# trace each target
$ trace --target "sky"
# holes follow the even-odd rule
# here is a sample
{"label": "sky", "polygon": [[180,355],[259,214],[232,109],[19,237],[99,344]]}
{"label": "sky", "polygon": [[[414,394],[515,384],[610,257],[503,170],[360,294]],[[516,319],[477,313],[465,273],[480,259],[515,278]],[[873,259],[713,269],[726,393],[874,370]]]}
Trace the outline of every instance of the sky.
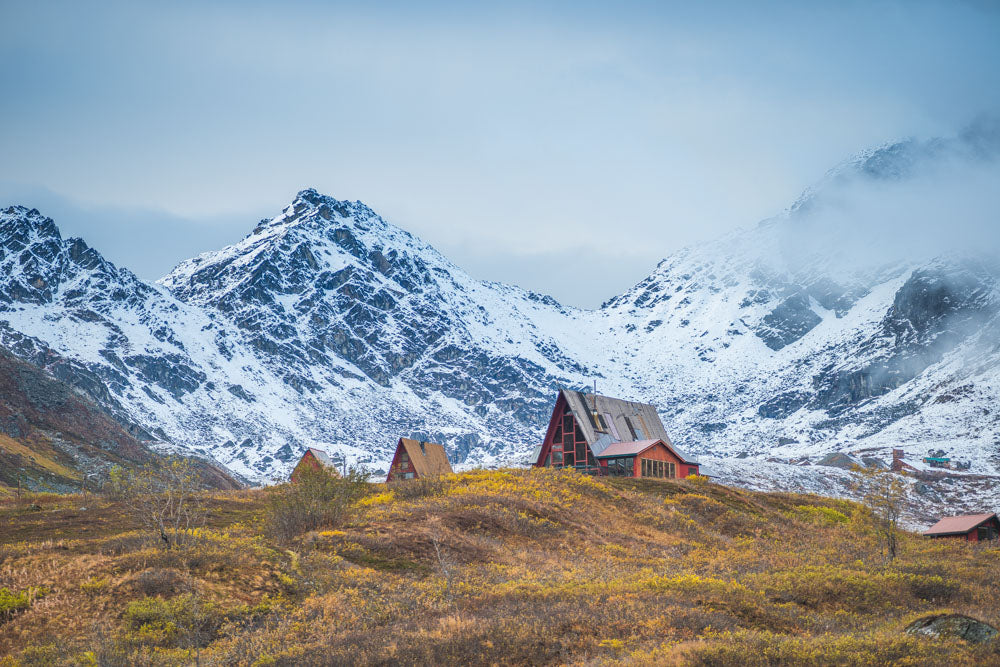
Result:
{"label": "sky", "polygon": [[0,85],[0,202],[30,205],[53,217],[65,235],[80,235],[112,260],[154,280],[186,257],[236,241],[308,186],[337,198],[364,201],[388,220],[428,241],[473,276],[518,284],[580,307],[594,307],[643,278],[668,253],[778,213],[830,168],[861,149],[904,137],[950,136],[974,118],[1000,109],[1000,2],[978,1],[538,3],[130,2],[0,1]]}

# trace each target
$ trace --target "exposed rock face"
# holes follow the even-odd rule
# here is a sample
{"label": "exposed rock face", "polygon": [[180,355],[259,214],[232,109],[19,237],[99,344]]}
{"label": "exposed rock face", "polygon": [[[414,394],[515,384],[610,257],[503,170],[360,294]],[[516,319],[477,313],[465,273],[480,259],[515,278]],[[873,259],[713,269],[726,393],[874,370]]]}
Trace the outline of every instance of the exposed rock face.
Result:
{"label": "exposed rock face", "polygon": [[927,636],[937,639],[960,639],[974,643],[982,643],[994,640],[1000,632],[996,628],[989,624],[971,617],[959,614],[941,614],[926,617],[913,622],[904,630],[910,634]]}
{"label": "exposed rock face", "polygon": [[777,305],[773,310],[763,317],[759,326],[754,329],[754,333],[772,350],[779,350],[800,339],[823,320],[812,308],[808,294],[797,294],[786,299]]}
{"label": "exposed rock face", "polygon": [[795,459],[864,448],[872,457],[888,459],[890,448],[902,446],[913,460],[931,444],[972,463],[974,472],[995,473],[1000,430],[996,396],[1000,369],[1000,268],[987,257],[960,257],[852,264],[820,243],[804,250],[798,237],[838,233],[809,227],[829,188],[847,178],[886,182],[904,181],[920,164],[939,156],[943,146],[904,142],[868,152],[837,169],[784,213],[753,228],[670,255],[643,281],[594,311],[578,310],[514,287],[475,280],[422,241],[385,221],[367,206],[303,190],[279,216],[261,222],[238,244],[185,261],[154,286],[113,265],[78,239],[63,240],[52,221],[32,210],[13,206],[0,213],[0,344],[91,396],[126,423],[192,451],[212,455],[234,470],[259,480],[282,477],[303,447],[315,445],[376,468],[385,467],[398,436],[443,441],[454,461],[470,463],[523,462],[545,427],[558,386],[589,387],[596,378],[601,392],[656,403],[673,438],[691,452]]}

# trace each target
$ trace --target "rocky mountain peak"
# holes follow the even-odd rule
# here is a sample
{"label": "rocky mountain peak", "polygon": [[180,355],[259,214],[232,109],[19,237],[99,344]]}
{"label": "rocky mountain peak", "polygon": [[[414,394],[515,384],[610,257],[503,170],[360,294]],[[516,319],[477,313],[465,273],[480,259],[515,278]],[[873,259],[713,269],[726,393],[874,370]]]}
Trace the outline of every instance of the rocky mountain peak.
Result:
{"label": "rocky mountain peak", "polygon": [[48,239],[61,240],[61,235],[53,220],[43,215],[36,209],[18,205],[12,205],[0,211],[0,242],[8,249],[18,242],[25,244],[31,239],[39,240]]}

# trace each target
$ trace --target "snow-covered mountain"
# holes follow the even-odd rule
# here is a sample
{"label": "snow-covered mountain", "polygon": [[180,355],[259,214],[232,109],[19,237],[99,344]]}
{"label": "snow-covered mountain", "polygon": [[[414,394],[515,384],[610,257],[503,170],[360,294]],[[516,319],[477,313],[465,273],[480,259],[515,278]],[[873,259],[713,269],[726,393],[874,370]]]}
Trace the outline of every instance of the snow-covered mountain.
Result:
{"label": "snow-covered mountain", "polygon": [[642,282],[595,310],[578,310],[515,287],[475,280],[422,241],[385,221],[366,206],[303,190],[279,216],[260,222],[240,243],[185,261],[155,285],[111,264],[78,239],[62,239],[54,223],[34,210],[10,206],[0,216],[0,344],[89,393],[122,419],[174,446],[210,455],[239,473],[259,480],[283,475],[305,445],[325,447],[353,461],[383,468],[399,435],[445,441],[454,460],[471,464],[522,461],[544,429],[557,386],[587,387],[596,381],[600,392],[656,402],[675,441],[720,463],[744,456],[813,462],[835,450],[888,460],[890,448],[902,446],[913,460],[939,448],[970,465],[970,472],[994,474],[1000,461],[999,264],[983,253],[938,255],[900,246],[861,251],[837,218],[853,214],[842,206],[846,194],[874,184],[907,184],[936,174],[925,166],[993,159],[979,136],[929,142],[903,141],[865,152],[833,170],[783,214],[756,226],[670,255]]}
{"label": "snow-covered mountain", "polygon": [[504,285],[475,281],[424,243],[388,224],[361,203],[340,202],[306,189],[278,218],[260,223],[240,244],[187,261],[156,285],[146,284],[129,271],[114,266],[78,239],[62,239],[53,222],[36,211],[13,206],[0,213],[3,288],[0,292],[0,343],[90,393],[123,419],[141,426],[168,443],[211,456],[240,473],[260,479],[283,474],[305,444],[319,444],[356,461],[378,466],[391,450],[396,437],[416,433],[448,442],[455,458],[477,461],[512,457],[510,444],[530,442],[556,386],[590,377],[588,369],[564,355],[550,329],[572,340],[572,313],[550,299]]}

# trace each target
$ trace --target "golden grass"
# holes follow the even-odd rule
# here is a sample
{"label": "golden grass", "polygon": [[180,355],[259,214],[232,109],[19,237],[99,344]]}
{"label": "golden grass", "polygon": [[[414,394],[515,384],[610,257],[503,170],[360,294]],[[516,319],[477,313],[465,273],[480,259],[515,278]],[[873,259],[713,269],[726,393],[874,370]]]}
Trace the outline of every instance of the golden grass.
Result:
{"label": "golden grass", "polygon": [[[598,480],[559,470],[502,470],[462,473],[413,489],[373,485],[343,523],[299,536],[291,544],[279,544],[265,534],[262,516],[267,493],[252,491],[208,495],[209,525],[193,533],[189,548],[166,551],[113,503],[103,502],[83,513],[71,502],[52,502],[40,512],[21,515],[11,503],[0,503],[0,586],[15,592],[44,588],[45,594],[0,625],[0,652],[10,664],[195,664],[319,665],[332,664],[463,664],[928,665],[1000,664],[998,647],[906,636],[901,628],[922,614],[946,610],[966,613],[996,624],[1000,619],[997,591],[1000,550],[904,535],[901,558],[883,563],[860,509],[853,503],[804,495],[745,492],[699,481]],[[33,532],[1,530],[11,518],[30,520]]]}

